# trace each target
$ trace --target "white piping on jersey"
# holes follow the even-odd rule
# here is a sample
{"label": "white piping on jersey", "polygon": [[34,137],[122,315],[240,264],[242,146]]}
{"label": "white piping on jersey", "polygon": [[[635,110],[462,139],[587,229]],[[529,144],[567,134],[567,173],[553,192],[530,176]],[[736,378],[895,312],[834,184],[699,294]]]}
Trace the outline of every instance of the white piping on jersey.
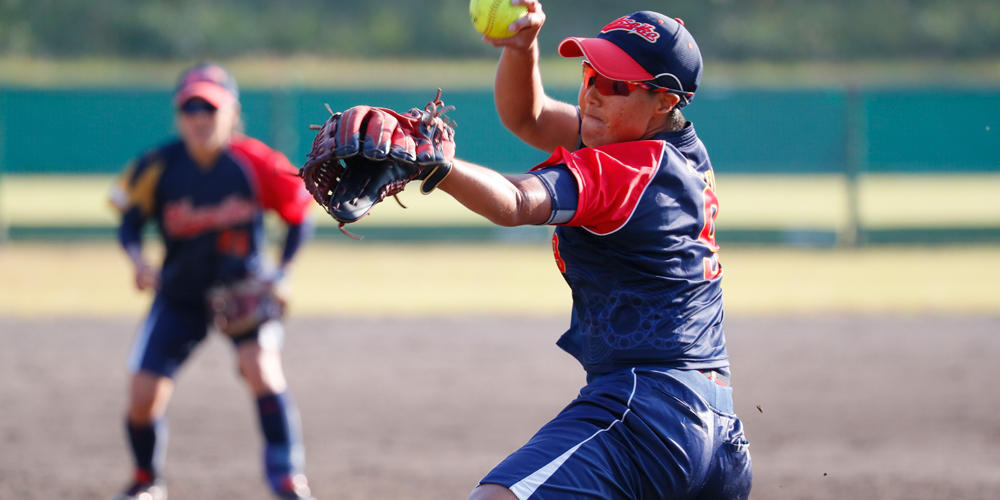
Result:
{"label": "white piping on jersey", "polygon": [[132,373],[138,372],[142,361],[142,357],[146,350],[153,327],[157,323],[163,308],[162,304],[156,304],[147,318],[133,343],[127,366]]}
{"label": "white piping on jersey", "polygon": [[662,163],[666,148],[668,143],[665,141],[660,141],[662,144],[661,151],[656,161],[656,168],[643,188],[626,220],[619,226],[609,231],[604,233],[593,231],[585,226],[580,226],[585,230],[597,236],[606,236],[614,233],[626,226],[639,206],[639,202],[644,196],[646,191],[651,184],[662,167]]}
{"label": "white piping on jersey", "polygon": [[577,444],[558,457],[510,487],[510,491],[520,500],[526,500],[560,468],[580,447],[601,433],[609,430],[624,419],[631,411],[630,405],[636,391],[637,383],[637,378],[634,367],[631,371],[633,378],[633,387],[626,404],[626,410],[621,416],[606,427],[597,431],[586,439]]}

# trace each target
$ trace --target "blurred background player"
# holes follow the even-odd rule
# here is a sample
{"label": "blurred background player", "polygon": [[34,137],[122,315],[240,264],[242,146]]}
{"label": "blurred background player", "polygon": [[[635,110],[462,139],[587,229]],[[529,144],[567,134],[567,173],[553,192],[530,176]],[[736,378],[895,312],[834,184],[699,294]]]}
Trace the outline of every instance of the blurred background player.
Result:
{"label": "blurred background player", "polygon": [[[166,448],[165,412],[174,388],[173,375],[208,333],[211,321],[205,294],[210,287],[229,284],[252,276],[275,281],[286,274],[295,254],[312,231],[307,215],[310,198],[286,157],[257,140],[242,135],[238,86],[228,71],[216,64],[202,63],[181,74],[173,99],[180,138],[147,152],[123,172],[118,189],[112,193],[112,203],[122,211],[118,239],[134,267],[136,288],[156,291],[151,309],[135,340],[129,362],[131,377],[126,428],[136,468],[133,484],[114,499],[166,499],[166,491],[161,471]],[[281,322],[273,320],[233,338],[240,373],[254,397],[265,444],[264,461],[267,482],[278,498],[312,498],[303,472],[304,456],[298,414],[287,388],[280,355],[284,331]],[[265,259],[263,212],[272,209],[287,225],[287,233],[277,270]],[[147,263],[142,250],[142,231],[148,220],[155,221],[165,252],[160,270]]]}
{"label": "blurred background player", "polygon": [[469,208],[500,225],[557,224],[552,241],[556,263],[572,291],[573,305],[570,326],[557,344],[576,358],[586,370],[587,382],[577,398],[524,445],[491,470],[471,494],[470,499],[558,499],[581,498],[624,499],[747,499],[752,481],[750,455],[741,422],[733,412],[729,364],[723,328],[722,277],[714,226],[718,208],[713,170],[705,147],[680,109],[690,103],[702,78],[702,59],[696,42],[679,20],[646,10],[613,20],[594,38],[566,38],[559,46],[560,56],[584,58],[577,106],[555,100],[545,95],[540,76],[537,35],[546,18],[538,1],[524,0],[530,11],[511,26],[520,32],[510,38],[485,40],[503,48],[495,81],[495,102],[503,124],[525,142],[553,155],[526,175],[507,175],[459,160],[439,186]]}

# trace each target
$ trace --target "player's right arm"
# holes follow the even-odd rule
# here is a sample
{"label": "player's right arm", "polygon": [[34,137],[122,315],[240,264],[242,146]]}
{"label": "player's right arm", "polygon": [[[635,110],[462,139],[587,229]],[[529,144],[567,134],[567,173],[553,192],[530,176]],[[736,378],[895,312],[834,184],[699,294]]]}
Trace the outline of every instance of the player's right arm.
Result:
{"label": "player's right arm", "polygon": [[[537,36],[546,18],[539,0],[520,0],[528,9],[528,14],[515,21],[511,26],[519,31],[512,37],[501,39],[485,38],[487,42],[503,49],[497,69],[494,92],[498,114],[504,126],[529,145],[550,153],[560,146],[574,151],[579,146],[579,116],[576,106],[551,98],[545,94],[539,67],[539,52]],[[511,0],[515,5],[519,0]]]}
{"label": "player's right arm", "polygon": [[140,290],[153,289],[158,285],[158,271],[146,261],[142,249],[142,232],[148,218],[152,213],[156,186],[163,168],[161,161],[152,161],[147,157],[126,168],[112,189],[109,200],[112,206],[118,210],[121,216],[117,235],[119,242],[133,267],[136,288]]}

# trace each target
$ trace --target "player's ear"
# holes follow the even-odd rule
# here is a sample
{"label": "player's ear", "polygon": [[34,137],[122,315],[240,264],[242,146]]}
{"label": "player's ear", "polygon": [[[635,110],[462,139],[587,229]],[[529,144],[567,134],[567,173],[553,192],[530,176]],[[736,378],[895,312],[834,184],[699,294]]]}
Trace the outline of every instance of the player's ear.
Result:
{"label": "player's ear", "polygon": [[671,92],[653,92],[653,94],[656,98],[656,112],[664,114],[664,115],[669,114],[680,101],[680,96]]}

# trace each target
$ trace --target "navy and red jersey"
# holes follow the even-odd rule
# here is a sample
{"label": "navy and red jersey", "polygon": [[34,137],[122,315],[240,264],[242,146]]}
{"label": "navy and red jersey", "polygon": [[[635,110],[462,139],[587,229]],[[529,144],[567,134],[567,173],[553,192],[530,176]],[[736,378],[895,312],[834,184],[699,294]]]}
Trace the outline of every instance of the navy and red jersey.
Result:
{"label": "navy and red jersey", "polygon": [[682,130],[658,134],[654,139],[583,148],[573,152],[559,147],[548,160],[532,170],[545,184],[553,199],[553,224],[558,224],[552,239],[556,262],[572,292],[573,306],[570,326],[557,344],[580,361],[590,377],[633,366],[660,366],[685,369],[716,369],[727,375],[729,366],[723,329],[722,273],[715,236],[715,221],[718,211],[713,170],[705,147],[690,124]]}
{"label": "navy and red jersey", "polygon": [[205,291],[213,285],[229,283],[263,271],[266,266],[262,259],[264,236],[263,212],[272,209],[290,226],[301,226],[307,217],[311,198],[285,156],[252,137],[237,136],[210,167],[199,166],[178,139],[148,152],[126,169],[119,181],[119,190],[112,194],[112,203],[123,212],[118,237],[123,245],[140,244],[142,228],[149,219],[155,221],[165,249],[161,272],[159,293],[168,299],[186,302],[203,301]]}

